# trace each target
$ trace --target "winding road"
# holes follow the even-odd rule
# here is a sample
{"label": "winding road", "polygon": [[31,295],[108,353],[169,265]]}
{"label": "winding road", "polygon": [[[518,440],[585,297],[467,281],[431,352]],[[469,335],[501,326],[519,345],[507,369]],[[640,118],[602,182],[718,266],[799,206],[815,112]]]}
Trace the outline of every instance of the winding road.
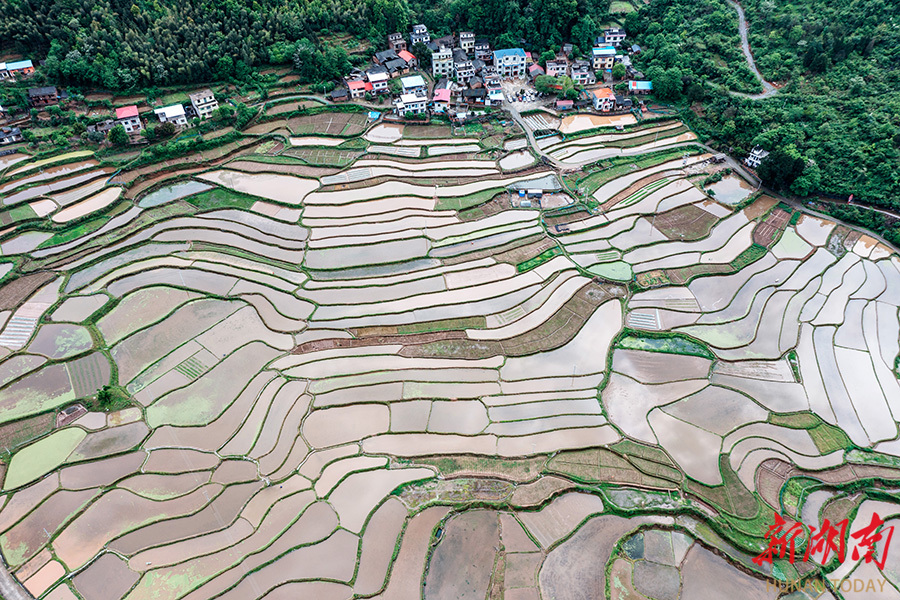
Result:
{"label": "winding road", "polygon": [[728,90],[733,95],[756,100],[770,97],[778,93],[778,88],[763,78],[761,73],[757,67],[749,45],[748,32],[748,26],[745,13],[740,4],[733,0],[725,0],[738,12],[739,24],[739,31],[741,39],[741,46],[749,67],[753,72],[763,87],[763,92],[759,94],[747,94]]}

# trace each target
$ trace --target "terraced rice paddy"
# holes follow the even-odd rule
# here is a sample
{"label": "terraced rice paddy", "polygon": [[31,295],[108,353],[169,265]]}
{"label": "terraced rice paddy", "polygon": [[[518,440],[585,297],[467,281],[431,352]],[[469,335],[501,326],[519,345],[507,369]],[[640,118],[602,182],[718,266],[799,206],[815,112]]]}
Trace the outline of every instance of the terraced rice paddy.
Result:
{"label": "terraced rice paddy", "polygon": [[[366,123],[356,113],[322,113],[290,124],[298,147],[270,162],[238,156],[126,194],[89,155],[21,162],[0,180],[5,204],[29,206],[34,215],[0,234],[0,464],[0,552],[13,577],[36,597],[60,600],[363,598],[621,599],[780,598],[765,585],[772,576],[794,581],[802,569],[780,558],[772,568],[754,564],[775,510],[818,524],[820,517],[898,515],[895,490],[900,477],[900,384],[895,370],[900,349],[900,256],[873,237],[761,197],[709,196],[687,177],[705,169],[708,155],[672,156],[578,175],[603,179],[585,192],[570,187],[520,208],[517,189],[559,190],[562,178],[515,139],[489,146],[476,136],[454,136],[445,128]],[[552,140],[545,151],[562,160],[656,136],[675,144],[685,131],[674,121],[643,130]],[[357,149],[341,168],[313,168],[289,152],[335,152],[335,138]],[[899,563],[870,573],[860,559],[833,572],[882,578],[891,589],[900,584]],[[609,117],[578,115],[562,120],[564,133],[615,125]],[[801,572],[819,584],[832,575],[832,565]],[[485,149],[502,146],[507,154],[491,159]]]}

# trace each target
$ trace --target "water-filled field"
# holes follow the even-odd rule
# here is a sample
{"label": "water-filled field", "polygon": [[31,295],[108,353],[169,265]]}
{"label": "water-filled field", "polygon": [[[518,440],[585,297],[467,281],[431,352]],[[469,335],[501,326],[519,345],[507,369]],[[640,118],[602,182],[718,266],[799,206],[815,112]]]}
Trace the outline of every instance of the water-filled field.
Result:
{"label": "water-filled field", "polygon": [[[695,139],[682,123],[670,120],[633,127],[633,117],[568,116],[543,150],[529,146],[516,129],[469,130],[391,123],[368,125],[355,113],[323,113],[293,124],[284,149],[356,144],[351,163],[323,168],[283,153],[274,158],[247,150],[206,165],[118,174],[89,153],[0,162],[0,193],[7,211],[32,211],[0,231],[0,472],[0,552],[14,579],[36,597],[63,600],[366,598],[628,599],[783,598],[766,581],[860,574],[900,585],[897,561],[872,575],[861,557],[840,566],[756,565],[774,510],[810,522],[900,514],[894,491],[900,478],[900,384],[895,373],[900,346],[900,256],[874,237],[767,197],[729,177],[703,191],[710,156],[696,149],[668,148]],[[610,163],[557,172],[538,153],[575,165],[607,157]]]}

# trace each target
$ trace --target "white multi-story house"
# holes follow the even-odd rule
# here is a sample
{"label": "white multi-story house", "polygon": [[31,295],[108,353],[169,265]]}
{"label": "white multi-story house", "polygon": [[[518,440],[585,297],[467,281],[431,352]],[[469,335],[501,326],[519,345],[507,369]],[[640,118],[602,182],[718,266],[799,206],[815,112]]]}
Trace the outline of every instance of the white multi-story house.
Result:
{"label": "white multi-story house", "polygon": [[568,69],[568,60],[558,58],[556,60],[547,60],[545,71],[548,76],[558,77],[567,75]]}
{"label": "white multi-story house", "polygon": [[189,95],[190,102],[199,118],[204,119],[209,118],[219,105],[213,93],[209,88]]}
{"label": "white multi-story house", "polygon": [[616,50],[613,46],[605,46],[592,48],[592,66],[595,71],[598,71],[612,69],[615,60]]}
{"label": "white multi-story house", "polygon": [[171,105],[153,110],[161,123],[171,122],[178,127],[183,127],[187,125],[187,121],[184,106],[180,104]]}
{"label": "white multi-story house", "polygon": [[625,30],[621,28],[609,28],[604,31],[605,43],[607,44],[611,44],[618,47],[621,43],[627,36]]}
{"label": "white multi-story house", "polygon": [[525,76],[526,56],[523,48],[515,48],[511,49],[503,49],[494,51],[494,64],[500,76],[506,78],[522,78]]}
{"label": "white multi-story house", "polygon": [[372,85],[372,91],[377,94],[388,92],[388,83],[390,76],[384,72],[378,72],[376,73],[367,73],[368,80]]}
{"label": "white multi-story house", "polygon": [[414,94],[402,94],[394,103],[397,114],[402,116],[408,113],[418,114],[426,112],[427,97]]}
{"label": "white multi-story house", "polygon": [[410,38],[410,45],[414,46],[418,43],[426,44],[430,42],[431,38],[427,28],[424,24],[417,24],[413,26]]}
{"label": "white multi-story house", "polygon": [[596,78],[591,68],[590,62],[585,60],[576,60],[573,64],[571,70],[571,78],[578,84],[583,86],[596,83]]}
{"label": "white multi-story house", "polygon": [[459,83],[468,84],[469,80],[473,78],[476,74],[474,66],[471,61],[464,61],[460,62],[454,62],[454,77]]}
{"label": "white multi-story house", "polygon": [[483,61],[487,62],[492,60],[492,51],[489,43],[485,40],[477,40],[474,44],[474,50],[475,58]]}
{"label": "white multi-story house", "polygon": [[413,75],[401,78],[401,82],[402,92],[405,94],[412,94],[422,96],[426,95],[427,91],[427,87],[424,78],[420,75]]}
{"label": "white multi-story house", "polygon": [[763,160],[769,155],[769,152],[765,150],[760,146],[755,146],[748,157],[744,161],[747,166],[754,169],[758,168]]}
{"label": "white multi-story house", "polygon": [[401,33],[393,33],[388,35],[388,44],[390,49],[397,53],[402,51],[407,50],[407,44]]}
{"label": "white multi-story house", "polygon": [[475,48],[475,34],[472,32],[459,32],[459,40],[461,49],[469,55],[473,55]]}
{"label": "white multi-story house", "polygon": [[446,47],[441,47],[440,49],[432,54],[432,72],[434,79],[437,79],[441,77],[448,77],[452,74],[453,68],[453,54],[451,49]]}
{"label": "white multi-story house", "polygon": [[126,132],[130,134],[143,130],[143,126],[140,119],[138,109],[135,105],[132,105],[116,109],[116,120],[118,124],[122,125]]}

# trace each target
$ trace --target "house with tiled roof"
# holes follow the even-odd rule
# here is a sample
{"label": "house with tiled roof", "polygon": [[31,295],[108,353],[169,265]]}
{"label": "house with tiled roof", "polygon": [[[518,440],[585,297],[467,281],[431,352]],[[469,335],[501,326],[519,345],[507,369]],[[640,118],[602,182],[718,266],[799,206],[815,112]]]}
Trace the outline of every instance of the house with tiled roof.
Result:
{"label": "house with tiled roof", "polygon": [[116,111],[116,118],[117,124],[122,125],[126,132],[130,134],[138,132],[142,130],[143,126],[140,119],[138,108],[134,105],[117,108]]}

